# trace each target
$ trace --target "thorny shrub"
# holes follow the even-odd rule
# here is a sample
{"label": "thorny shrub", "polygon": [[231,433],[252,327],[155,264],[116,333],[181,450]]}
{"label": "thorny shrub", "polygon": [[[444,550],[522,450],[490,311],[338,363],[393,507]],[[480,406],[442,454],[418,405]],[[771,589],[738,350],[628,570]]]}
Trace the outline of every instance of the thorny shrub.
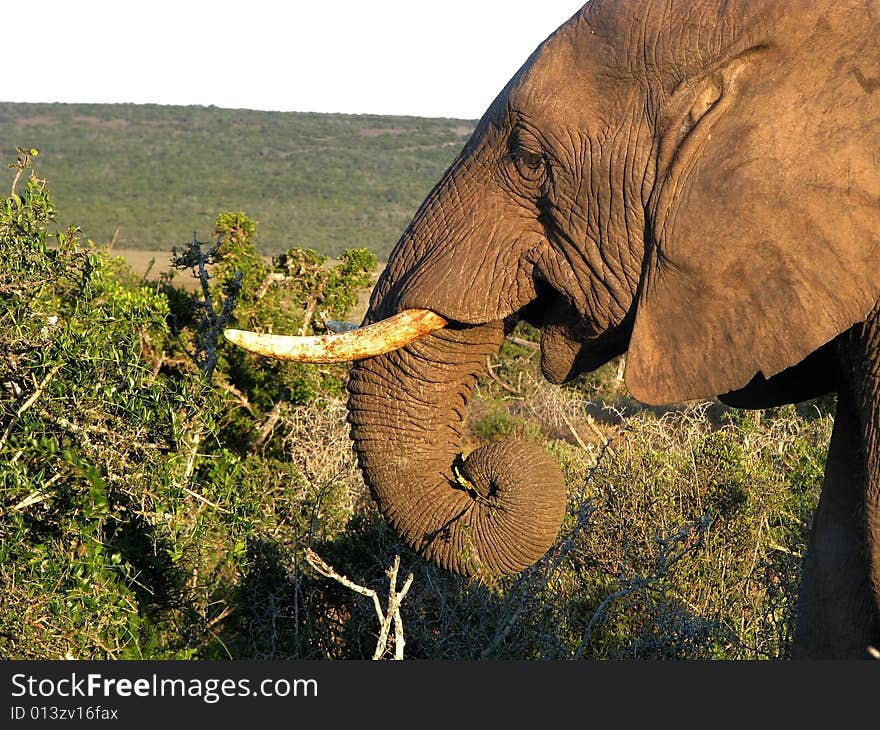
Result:
{"label": "thorny shrub", "polygon": [[[46,183],[29,169],[36,151],[21,150],[11,193],[0,205],[0,508],[0,654],[3,658],[198,657],[257,651],[224,644],[219,636],[249,602],[242,588],[259,562],[260,545],[280,539],[295,554],[314,536],[330,537],[344,527],[356,489],[350,472],[326,474],[318,485],[304,463],[284,457],[297,426],[296,408],[307,402],[318,421],[325,411],[338,415],[339,406],[323,394],[342,390],[343,368],[319,374],[280,368],[273,380],[256,358],[224,344],[219,330],[242,319],[301,323],[307,314],[315,328],[324,316],[343,318],[375,260],[355,250],[334,267],[310,253],[288,252],[287,258],[303,256],[314,279],[325,283],[322,292],[305,294],[284,272],[284,263],[265,264],[254,250],[255,225],[242,213],[222,214],[217,221],[218,244],[206,248],[194,241],[177,257],[179,266],[195,268],[207,285],[195,297],[163,281],[141,282],[118,260],[81,238],[77,229],[51,234],[56,211]],[[231,260],[246,282],[269,276],[264,297],[230,286]],[[320,427],[309,435],[321,439]]]}

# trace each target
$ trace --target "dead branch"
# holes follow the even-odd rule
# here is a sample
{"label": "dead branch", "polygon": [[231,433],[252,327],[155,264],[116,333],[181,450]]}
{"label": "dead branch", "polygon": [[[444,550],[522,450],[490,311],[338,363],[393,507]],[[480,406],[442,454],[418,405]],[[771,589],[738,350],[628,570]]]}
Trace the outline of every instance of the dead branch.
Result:
{"label": "dead branch", "polygon": [[258,301],[263,298],[273,283],[286,281],[287,277],[284,273],[271,272],[266,277],[257,291],[255,297]]}
{"label": "dead branch", "polygon": [[539,343],[534,342],[510,335],[508,335],[507,339],[514,344],[524,347],[528,349],[536,350],[540,348]]}
{"label": "dead branch", "polygon": [[249,446],[249,452],[253,454],[257,452],[262,445],[267,441],[273,431],[275,426],[281,415],[282,409],[285,404],[285,400],[279,400],[275,405],[261,428],[257,437]]}
{"label": "dead branch", "polygon": [[161,354],[154,360],[152,368],[151,377],[154,378],[159,374],[163,366],[168,365],[172,367],[177,367],[184,371],[191,366],[191,359],[169,357],[164,354]]}
{"label": "dead branch", "polygon": [[221,389],[233,396],[240,406],[249,412],[253,414],[252,406],[249,402],[247,395],[240,390],[234,385],[228,382],[220,383]]}
{"label": "dead branch", "polygon": [[560,410],[560,416],[565,424],[568,428],[575,440],[582,449],[589,452],[589,449],[580,436],[574,425],[562,410]]}
{"label": "dead branch", "polygon": [[12,183],[10,197],[16,196],[16,188],[24,169],[22,166],[17,171],[14,178]]}
{"label": "dead branch", "polygon": [[396,584],[400,561],[399,555],[395,556],[394,563],[386,572],[389,578],[389,594],[387,610],[383,611],[380,598],[376,591],[359,585],[337,572],[311,549],[307,549],[305,555],[307,561],[312,568],[325,577],[333,579],[353,591],[372,599],[380,625],[380,629],[376,649],[373,656],[374,661],[380,659],[387,653],[390,630],[393,623],[395,640],[394,660],[402,660],[404,656],[404,639],[402,618],[400,612],[400,607],[413,581],[413,574],[409,573],[401,590],[397,591]]}
{"label": "dead branch", "polygon": [[305,336],[311,323],[318,302],[323,296],[328,279],[324,276],[315,288],[307,303],[304,313],[302,325],[299,332],[300,336]]}
{"label": "dead branch", "polygon": [[190,449],[184,471],[183,477],[185,481],[190,481],[195,470],[196,459],[198,455],[198,451],[202,440],[202,434],[197,432],[192,435],[189,440],[190,441],[189,445]]}
{"label": "dead branch", "polygon": [[586,421],[591,430],[596,434],[600,441],[605,441],[607,437],[597,426],[594,419],[591,415],[587,414],[586,417]]}
{"label": "dead branch", "polygon": [[397,576],[399,568],[400,558],[396,555],[393,565],[386,573],[389,578],[389,598],[387,611],[382,622],[376,651],[373,658],[378,660],[385,653],[392,621],[395,627],[395,660],[403,660],[404,642],[402,620],[399,610],[401,604],[413,581],[413,573],[409,574],[400,593],[396,589]]}
{"label": "dead branch", "polygon": [[41,490],[35,491],[26,497],[11,508],[11,511],[21,511],[32,505],[37,504],[46,500],[51,496],[48,489],[63,476],[59,473],[57,473],[43,485]]}
{"label": "dead branch", "polygon": [[615,377],[615,381],[619,383],[624,382],[624,378],[626,362],[626,355],[621,355],[618,360],[618,363]]}
{"label": "dead branch", "polygon": [[183,491],[205,504],[217,510],[228,514],[232,514],[229,510],[216,503],[211,501],[194,491],[184,486],[182,487]]}
{"label": "dead branch", "polygon": [[521,395],[521,392],[512,387],[501,380],[494,371],[491,362],[491,356],[486,356],[486,363],[487,373],[493,381],[505,390],[514,394],[515,395]]}

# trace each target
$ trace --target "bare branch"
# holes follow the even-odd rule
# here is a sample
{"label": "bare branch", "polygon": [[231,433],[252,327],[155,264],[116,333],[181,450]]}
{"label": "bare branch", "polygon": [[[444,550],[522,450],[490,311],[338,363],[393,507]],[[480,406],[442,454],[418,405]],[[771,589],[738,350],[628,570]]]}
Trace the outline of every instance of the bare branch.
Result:
{"label": "bare branch", "polygon": [[217,510],[228,514],[232,514],[229,510],[216,503],[211,501],[194,491],[184,486],[182,488],[186,493],[207,505]]}
{"label": "bare branch", "polygon": [[243,408],[253,415],[253,410],[246,394],[244,393],[233,384],[229,382],[224,382],[219,384],[220,388],[224,391],[232,395],[242,408]]}
{"label": "bare branch", "polygon": [[328,281],[325,275],[314,289],[308,301],[304,312],[303,321],[299,332],[300,336],[305,336],[310,326],[318,302],[322,297]]}
{"label": "bare branch", "polygon": [[509,335],[507,338],[512,343],[528,349],[536,350],[540,348],[540,346],[538,343],[527,340],[517,337]]}
{"label": "bare branch", "polygon": [[271,435],[281,415],[285,402],[284,400],[279,400],[275,405],[261,428],[257,437],[249,446],[249,452],[253,454],[257,452],[260,448],[268,439]]}
{"label": "bare branch", "polygon": [[273,283],[282,282],[288,278],[284,273],[270,272],[266,277],[255,294],[255,299],[260,300],[264,297]]}
{"label": "bare branch", "polygon": [[402,589],[398,592],[396,588],[400,557],[396,555],[392,566],[386,573],[389,579],[389,594],[387,611],[383,611],[377,591],[357,584],[337,572],[310,548],[305,553],[307,562],[321,575],[333,579],[353,591],[372,599],[381,626],[373,659],[378,661],[387,653],[390,630],[393,623],[395,631],[395,660],[402,660],[404,647],[403,625],[400,613],[400,607],[413,581],[413,574],[409,573]]}
{"label": "bare branch", "polygon": [[563,410],[560,410],[559,415],[580,447],[586,451],[590,451],[587,446],[581,438],[578,432]]}
{"label": "bare branch", "polygon": [[624,382],[624,378],[626,362],[626,354],[619,356],[615,377],[615,381],[619,383]]}
{"label": "bare branch", "polygon": [[486,356],[486,366],[488,374],[492,380],[505,390],[514,394],[515,395],[521,395],[521,392],[509,385],[503,382],[494,371],[491,362],[491,356]]}
{"label": "bare branch", "polygon": [[200,320],[196,329],[196,348],[194,352],[190,352],[184,348],[187,353],[198,366],[206,382],[210,381],[217,364],[219,339],[231,318],[241,292],[243,278],[241,272],[236,272],[231,280],[224,282],[222,289],[223,299],[218,313],[211,291],[209,265],[215,263],[222,241],[222,236],[204,252],[194,232],[193,238],[184,251],[178,254],[176,247],[172,259],[172,267],[182,270],[189,267],[200,284],[201,298],[193,298],[193,304],[199,313]]}
{"label": "bare branch", "polygon": [[307,549],[305,554],[306,559],[310,566],[323,576],[335,580],[349,589],[372,599],[381,623],[384,621],[384,615],[378,595],[375,590],[366,588],[355,583],[346,577],[338,573],[321,558],[312,549]]}
{"label": "bare branch", "polygon": [[407,577],[401,590],[396,596],[394,614],[395,638],[395,660],[403,660],[405,642],[402,619],[400,611],[400,606],[412,583],[414,577],[411,571]]}

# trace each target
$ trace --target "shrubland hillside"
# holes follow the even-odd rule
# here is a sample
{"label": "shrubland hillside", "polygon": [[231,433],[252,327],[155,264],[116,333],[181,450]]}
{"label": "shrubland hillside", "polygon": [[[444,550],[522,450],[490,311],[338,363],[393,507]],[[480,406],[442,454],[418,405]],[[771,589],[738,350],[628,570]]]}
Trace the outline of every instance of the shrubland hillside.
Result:
{"label": "shrubland hillside", "polygon": [[309,248],[333,257],[350,247],[368,247],[384,260],[416,209],[470,135],[474,121],[383,116],[268,112],[190,106],[66,104],[26,104],[1,102],[0,107],[0,153],[5,160],[14,156],[17,145],[39,148],[41,173],[52,185],[64,225],[75,222],[97,244],[115,240],[118,248],[164,250],[210,231],[217,210],[244,210],[259,223],[258,247],[264,254],[277,254],[291,247]]}

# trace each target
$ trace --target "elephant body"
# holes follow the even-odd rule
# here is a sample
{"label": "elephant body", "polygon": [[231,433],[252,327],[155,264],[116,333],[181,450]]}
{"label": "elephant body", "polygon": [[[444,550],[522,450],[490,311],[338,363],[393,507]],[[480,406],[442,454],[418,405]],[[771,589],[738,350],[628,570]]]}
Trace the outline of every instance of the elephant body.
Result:
{"label": "elephant body", "polygon": [[880,0],[823,3],[804,0],[592,0],[540,45],[491,104],[466,145],[421,206],[397,244],[371,298],[366,324],[411,310],[431,310],[450,325],[394,351],[356,362],[350,377],[349,417],[354,445],[367,482],[385,515],[417,550],[450,570],[475,575],[516,572],[537,559],[554,542],[565,505],[561,477],[545,457],[514,443],[461,456],[463,423],[476,376],[514,323],[522,319],[541,329],[541,367],[546,379],[559,384],[627,352],[625,382],[633,396],[652,405],[716,396],[733,405],[756,409],[838,391],[839,404],[822,493],[813,527],[799,604],[796,653],[801,656],[865,656],[869,644],[877,644],[880,600],[880,329],[875,308],[880,291]]}

